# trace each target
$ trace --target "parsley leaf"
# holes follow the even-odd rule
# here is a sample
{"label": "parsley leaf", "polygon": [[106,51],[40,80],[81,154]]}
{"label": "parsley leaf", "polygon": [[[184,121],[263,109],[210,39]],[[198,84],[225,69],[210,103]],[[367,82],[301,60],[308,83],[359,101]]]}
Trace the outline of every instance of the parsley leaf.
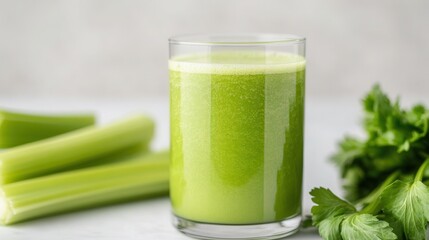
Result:
{"label": "parsley leaf", "polygon": [[429,163],[428,159],[420,168],[414,181],[405,181],[397,180],[385,189],[381,196],[381,201],[384,206],[383,211],[397,221],[401,223],[405,236],[409,239],[424,240],[426,237],[426,231],[429,219],[429,190],[427,186],[421,182],[422,176],[425,169]]}
{"label": "parsley leaf", "polygon": [[313,215],[313,224],[318,227],[320,235],[325,239],[332,240],[385,240],[397,239],[388,223],[379,219],[371,214],[358,212],[354,206],[347,202],[339,198],[328,189],[322,188],[315,188],[309,193],[313,196],[312,200],[318,205],[312,207],[311,211]]}
{"label": "parsley leaf", "polygon": [[349,216],[345,218],[342,224],[341,235],[344,239],[356,240],[357,239],[362,240],[366,239],[371,240],[384,240],[397,239],[396,235],[392,231],[392,229],[387,222],[379,220],[378,218],[370,214],[361,214],[357,213]]}
{"label": "parsley leaf", "polygon": [[350,204],[343,200],[339,198],[328,189],[322,188],[314,188],[309,194],[313,196],[312,201],[318,205],[312,207],[311,211],[313,216],[313,224],[317,226],[324,220],[330,217],[334,217],[346,214],[354,213],[356,212],[356,208]]}
{"label": "parsley leaf", "polygon": [[337,240],[343,240],[343,239],[341,235],[341,225],[344,220],[344,214],[340,216],[334,217],[330,217],[322,221],[321,222],[319,226],[319,234],[324,238],[322,239]]}

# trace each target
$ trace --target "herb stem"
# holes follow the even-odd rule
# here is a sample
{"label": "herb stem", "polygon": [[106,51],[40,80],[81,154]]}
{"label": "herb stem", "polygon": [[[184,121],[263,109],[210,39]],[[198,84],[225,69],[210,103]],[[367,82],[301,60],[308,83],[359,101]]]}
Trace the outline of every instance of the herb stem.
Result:
{"label": "herb stem", "polygon": [[415,177],[414,182],[421,181],[422,181],[423,176],[426,169],[429,164],[429,158],[427,158],[423,164],[422,164],[418,170],[418,172],[417,172]]}
{"label": "herb stem", "polygon": [[368,204],[372,202],[379,197],[385,188],[396,180],[397,180],[400,174],[400,171],[395,171],[386,178],[383,183],[374,190],[368,195],[360,201],[359,202],[357,205],[361,205]]}

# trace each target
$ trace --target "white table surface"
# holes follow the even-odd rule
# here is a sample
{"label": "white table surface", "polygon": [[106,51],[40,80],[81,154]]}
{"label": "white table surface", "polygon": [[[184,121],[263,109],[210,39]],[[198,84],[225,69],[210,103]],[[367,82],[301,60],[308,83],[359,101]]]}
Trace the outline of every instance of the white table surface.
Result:
{"label": "white table surface", "polygon": [[[50,217],[5,227],[0,227],[0,240],[11,240],[103,240],[155,240],[189,239],[175,230],[170,223],[170,209],[168,197],[154,199],[109,206]],[[312,205],[308,193],[313,187],[320,186],[328,187],[337,193],[341,193],[338,172],[332,164],[328,162],[328,157],[335,149],[337,141],[346,133],[359,133],[358,123],[361,111],[359,101],[355,99],[337,99],[307,99],[306,112],[305,147],[304,192],[304,212],[308,213]],[[167,148],[169,144],[169,130],[168,99],[164,98],[154,99],[101,100],[85,99],[50,99],[0,98],[0,107],[16,108],[24,110],[36,110],[54,112],[63,110],[92,110],[96,111],[102,123],[107,122],[133,112],[144,112],[155,118],[157,123],[157,133],[153,145],[155,149]],[[306,230],[286,239],[299,239],[306,240],[321,239],[315,230]]]}

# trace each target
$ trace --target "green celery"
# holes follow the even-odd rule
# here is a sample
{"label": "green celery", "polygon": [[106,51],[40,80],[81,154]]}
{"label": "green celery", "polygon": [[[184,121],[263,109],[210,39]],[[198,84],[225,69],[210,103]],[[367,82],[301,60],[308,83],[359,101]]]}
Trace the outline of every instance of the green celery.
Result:
{"label": "green celery", "polygon": [[0,185],[11,183],[48,174],[75,168],[80,165],[89,164],[96,161],[101,158],[116,154],[131,147],[140,145],[147,148],[153,135],[154,129],[154,122],[146,116],[141,115],[137,115],[105,126],[92,126],[47,139],[17,147],[0,153]]}
{"label": "green celery", "polygon": [[94,125],[95,121],[95,117],[93,113],[71,114],[61,114],[53,115],[43,114],[23,113],[0,109],[0,148],[8,148],[44,139],[89,126]]}
{"label": "green celery", "polygon": [[56,174],[5,185],[0,187],[0,224],[7,225],[39,217],[86,208],[91,207],[96,207],[107,204],[145,198],[168,193],[169,185],[169,151],[164,151],[135,157],[125,162],[98,166]]}

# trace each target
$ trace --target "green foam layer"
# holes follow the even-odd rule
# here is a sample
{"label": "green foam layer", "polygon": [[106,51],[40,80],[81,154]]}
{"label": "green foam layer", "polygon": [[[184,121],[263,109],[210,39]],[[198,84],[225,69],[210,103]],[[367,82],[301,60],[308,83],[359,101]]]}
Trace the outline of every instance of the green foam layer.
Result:
{"label": "green foam layer", "polygon": [[275,52],[256,52],[238,51],[234,52],[219,52],[207,54],[201,54],[185,55],[172,58],[169,62],[169,69],[172,71],[195,73],[227,75],[241,75],[246,74],[250,75],[261,74],[267,74],[284,73],[297,72],[305,69],[306,61],[303,56],[285,53]]}

